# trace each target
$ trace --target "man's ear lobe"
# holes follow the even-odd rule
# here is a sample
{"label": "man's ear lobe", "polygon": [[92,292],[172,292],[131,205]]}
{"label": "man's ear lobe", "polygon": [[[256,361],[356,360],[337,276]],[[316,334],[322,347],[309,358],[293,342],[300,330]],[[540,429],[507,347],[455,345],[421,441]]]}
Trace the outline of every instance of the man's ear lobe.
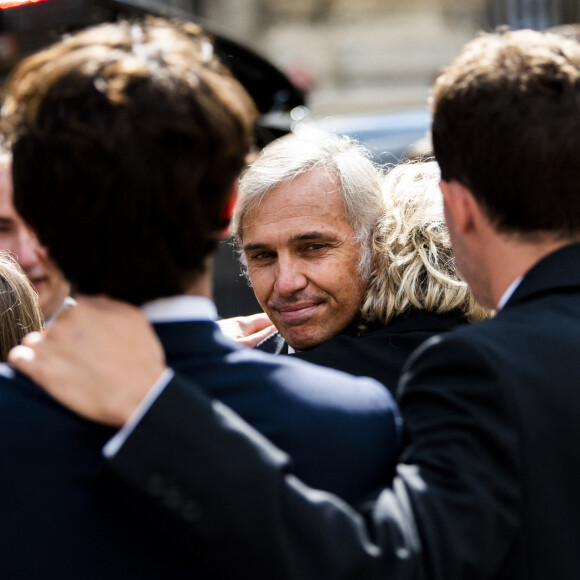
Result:
{"label": "man's ear lobe", "polygon": [[222,224],[222,228],[220,231],[220,236],[227,237],[229,234],[229,228],[233,215],[237,201],[238,195],[238,184],[237,179],[233,184],[231,188],[228,200],[220,216],[220,223]]}
{"label": "man's ear lobe", "polygon": [[456,233],[462,235],[468,234],[474,228],[474,220],[475,200],[469,189],[457,181],[445,181],[441,180],[440,185],[444,201],[446,217],[453,220],[453,228]]}

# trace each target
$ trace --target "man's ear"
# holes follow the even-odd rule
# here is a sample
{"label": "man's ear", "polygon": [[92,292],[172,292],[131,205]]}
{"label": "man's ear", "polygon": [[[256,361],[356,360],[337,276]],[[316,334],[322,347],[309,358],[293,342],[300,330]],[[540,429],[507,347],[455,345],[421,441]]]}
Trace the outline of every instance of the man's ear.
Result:
{"label": "man's ear", "polygon": [[457,181],[447,181],[441,180],[440,186],[444,201],[445,213],[447,221],[452,220],[452,224],[448,224],[448,227],[458,234],[463,236],[472,232],[476,226],[481,216],[481,210],[473,195],[469,189]]}
{"label": "man's ear", "polygon": [[228,200],[220,216],[220,222],[223,228],[220,232],[220,236],[225,237],[229,236],[229,229],[230,223],[232,219],[238,196],[238,183],[236,179],[231,187]]}

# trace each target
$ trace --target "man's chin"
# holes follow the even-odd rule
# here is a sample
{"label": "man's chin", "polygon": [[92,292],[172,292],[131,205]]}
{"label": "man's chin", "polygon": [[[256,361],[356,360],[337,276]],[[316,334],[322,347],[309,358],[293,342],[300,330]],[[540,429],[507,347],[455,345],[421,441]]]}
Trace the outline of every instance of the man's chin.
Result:
{"label": "man's chin", "polygon": [[47,283],[43,281],[40,282],[33,284],[33,287],[38,296],[39,304],[42,309],[45,304],[50,301],[51,294],[49,290],[49,287]]}
{"label": "man's chin", "polygon": [[[327,340],[328,340],[328,337],[317,336],[306,333],[286,332],[279,330],[280,333],[290,347],[291,347],[298,352],[309,350],[315,348]],[[291,329],[295,331],[297,329]]]}

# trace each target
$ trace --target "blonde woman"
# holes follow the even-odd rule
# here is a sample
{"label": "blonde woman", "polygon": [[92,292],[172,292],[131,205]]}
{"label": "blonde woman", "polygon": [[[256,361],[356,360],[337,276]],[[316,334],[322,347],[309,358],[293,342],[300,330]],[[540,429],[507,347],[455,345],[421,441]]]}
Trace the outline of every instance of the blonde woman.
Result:
{"label": "blonde woman", "polygon": [[386,210],[375,232],[374,241],[376,263],[372,277],[361,311],[363,320],[388,325],[401,316],[407,317],[414,311],[422,311],[439,315],[452,314],[465,321],[474,322],[484,318],[489,314],[476,303],[469,288],[457,269],[452,253],[449,235],[444,217],[442,198],[439,188],[440,174],[437,163],[433,161],[404,164],[395,167],[385,176],[384,187]]}
{"label": "blonde woman", "polygon": [[393,167],[385,176],[383,186],[385,209],[376,228],[373,241],[373,270],[360,312],[357,336],[344,334],[336,337],[312,350],[291,355],[316,363],[359,375],[368,375],[378,379],[394,391],[402,368],[409,355],[425,340],[436,334],[449,331],[461,324],[479,321],[490,314],[478,305],[456,267],[444,218],[441,194],[439,190],[440,170],[436,162],[413,162]]}
{"label": "blonde woman", "polygon": [[42,327],[42,317],[39,306],[38,297],[25,274],[17,263],[8,253],[0,252],[0,361],[5,363],[9,350],[18,344],[25,335],[33,331],[40,331]]}

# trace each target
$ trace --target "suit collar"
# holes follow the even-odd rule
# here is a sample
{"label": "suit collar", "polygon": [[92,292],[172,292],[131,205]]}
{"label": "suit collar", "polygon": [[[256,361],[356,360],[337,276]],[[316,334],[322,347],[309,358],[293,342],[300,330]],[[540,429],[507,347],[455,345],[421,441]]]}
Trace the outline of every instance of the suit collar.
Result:
{"label": "suit collar", "polygon": [[210,354],[231,352],[243,348],[238,346],[235,342],[224,336],[216,322],[210,321],[191,320],[187,321],[153,323],[154,329],[161,341],[169,363],[175,360],[175,357],[198,357]]}
{"label": "suit collar", "polygon": [[[428,311],[411,308],[409,311],[394,318],[386,325],[378,321],[370,325],[367,332],[360,337],[371,336],[374,332],[389,333],[397,333],[419,331],[426,331],[441,332],[449,330],[467,322],[461,311],[457,310],[441,314]],[[256,349],[273,354],[288,354],[288,346],[281,335],[277,331],[257,345]],[[346,331],[339,336],[352,336],[352,334]]]}
{"label": "suit collar", "polygon": [[443,313],[437,313],[430,311],[412,308],[406,312],[393,318],[387,325],[379,324],[370,330],[376,330],[381,328],[385,328],[393,332],[431,331],[435,332],[448,330],[461,324],[465,324],[467,321],[463,313],[458,309]]}
{"label": "suit collar", "polygon": [[575,243],[563,247],[550,254],[541,260],[526,273],[522,281],[506,304],[505,308],[541,295],[561,291],[580,291],[580,244]]}
{"label": "suit collar", "polygon": [[154,323],[175,322],[183,322],[195,320],[217,320],[217,311],[214,303],[207,298],[201,296],[185,295],[179,295],[159,299],[145,303],[142,308],[148,320]]}
{"label": "suit collar", "polygon": [[272,354],[288,354],[288,346],[283,337],[277,331],[260,342],[255,348],[258,350]]}

